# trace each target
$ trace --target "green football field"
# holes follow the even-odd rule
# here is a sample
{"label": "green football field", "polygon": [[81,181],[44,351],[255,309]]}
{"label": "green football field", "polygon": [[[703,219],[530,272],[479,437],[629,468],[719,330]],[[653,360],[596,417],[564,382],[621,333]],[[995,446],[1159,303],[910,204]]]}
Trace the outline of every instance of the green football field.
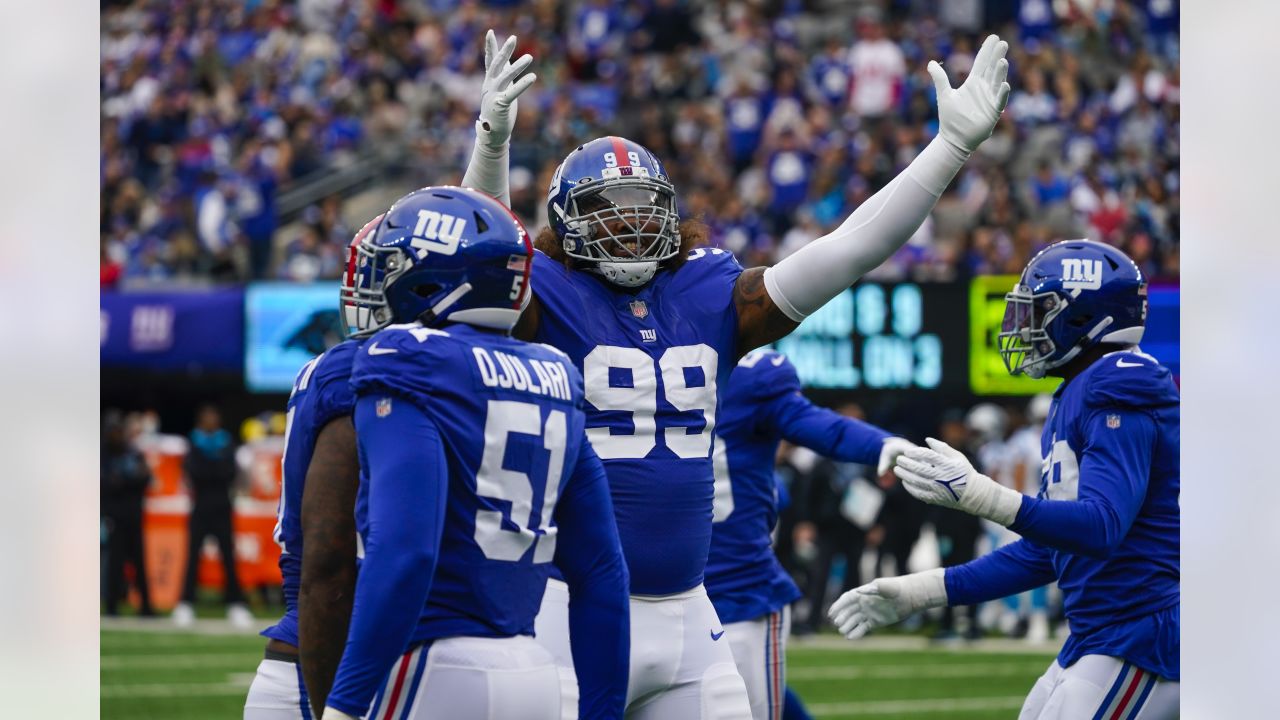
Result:
{"label": "green football field", "polygon": [[[855,645],[836,636],[792,640],[788,655],[788,682],[806,702],[812,714],[819,718],[943,718],[960,720],[1015,717],[1026,693],[1054,656],[1052,647],[1029,648],[1013,641],[984,641],[975,645],[931,646],[921,638],[906,636],[867,638]],[[176,632],[164,621],[149,623],[111,623],[101,631],[101,718],[223,719],[240,717],[246,692],[263,651],[264,641],[253,635],[231,633],[219,621],[201,621],[199,632]]]}

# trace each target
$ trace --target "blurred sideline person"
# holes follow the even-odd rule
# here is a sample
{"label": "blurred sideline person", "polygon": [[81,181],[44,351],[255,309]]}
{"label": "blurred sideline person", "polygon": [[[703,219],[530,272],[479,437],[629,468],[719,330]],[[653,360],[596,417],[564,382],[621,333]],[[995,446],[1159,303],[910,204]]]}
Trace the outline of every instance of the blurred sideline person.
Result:
{"label": "blurred sideline person", "polygon": [[1180,440],[1180,395],[1169,370],[1139,348],[1147,314],[1147,279],[1127,255],[1108,245],[1083,239],[1055,243],[1033,257],[1007,298],[999,350],[1011,374],[1061,377],[1042,437],[1043,471],[1038,495],[1034,499],[978,473],[964,456],[945,443],[929,438],[927,448],[911,449],[897,460],[895,472],[917,499],[994,520],[1020,534],[1022,539],[967,565],[876,581],[847,593],[832,606],[830,615],[851,640],[926,607],[990,600],[1058,580],[1071,632],[1055,661],[1029,692],[1020,719],[1063,720],[1086,717],[1165,719],[1178,715],[1180,668],[1179,450]]}
{"label": "blurred sideline person", "polygon": [[[746,691],[702,582],[711,538],[714,475],[710,456],[720,389],[739,357],[790,333],[805,318],[898,250],[918,229],[969,155],[990,136],[1008,98],[1006,43],[990,35],[976,57],[970,76],[955,90],[938,63],[927,65],[939,97],[939,134],[902,173],[862,205],[835,231],[808,244],[773,267],[744,270],[729,252],[696,247],[703,228],[680,221],[674,187],[661,161],[641,144],[615,136],[596,138],[570,152],[554,173],[547,197],[548,225],[538,237],[533,270],[533,295],[513,333],[517,337],[546,343],[566,352],[585,380],[589,438],[605,465],[631,581],[632,653],[627,707],[634,718],[743,718],[750,714]],[[531,76],[512,81],[533,60],[526,55],[508,66],[512,37],[501,47],[488,35],[476,144],[463,183],[509,203],[508,162],[515,88],[527,87]],[[547,592],[537,634],[566,670],[570,668],[563,594]]]}
{"label": "blurred sideline person", "polygon": [[[287,405],[281,491],[274,538],[281,548],[280,565],[286,612],[279,622],[260,633],[269,640],[246,699],[244,720],[299,720],[319,715],[312,708],[323,708],[345,643],[355,585],[356,553],[354,511],[359,472],[353,420],[355,397],[349,386],[352,365],[362,340],[348,339],[305,364],[298,372]],[[358,245],[383,217],[379,214],[354,236],[352,246]],[[304,545],[311,548],[304,556]]]}
{"label": "blurred sideline person", "polygon": [[183,464],[185,474],[190,486],[192,502],[188,528],[188,550],[184,584],[181,600],[174,608],[172,618],[179,627],[190,627],[195,621],[194,609],[199,563],[205,539],[211,536],[217,543],[225,580],[224,599],[227,609],[227,617],[236,628],[252,627],[253,618],[246,605],[237,572],[232,518],[233,512],[232,495],[238,471],[235,455],[235,443],[229,431],[223,428],[220,411],[214,405],[204,405],[197,410],[195,427],[189,437],[189,448]]}
{"label": "blurred sideline person", "polygon": [[621,719],[625,700],[629,643],[628,580],[603,467],[585,436],[582,379],[561,351],[511,338],[511,329],[528,299],[532,246],[522,226],[503,204],[479,192],[457,187],[427,187],[400,198],[354,250],[342,301],[353,308],[357,336],[369,336],[356,355],[350,385],[356,397],[354,418],[361,474],[355,513],[361,560],[347,642],[323,715],[326,720],[358,717],[454,720],[560,720],[565,716],[559,671],[552,655],[532,638],[534,623],[553,560],[566,580],[582,717]]}
{"label": "blurred sideline person", "polygon": [[[1052,402],[1052,395],[1043,393],[1033,397],[1028,403],[1026,411],[1026,423],[1009,437],[1008,444],[1009,461],[1014,481],[1014,488],[1027,495],[1034,497],[1038,491],[1041,465],[1040,439]],[[1049,640],[1048,593],[1047,584],[1018,595],[1018,610],[1026,622],[1025,639],[1031,643],[1043,643]]]}
{"label": "blurred sideline person", "polygon": [[[964,512],[942,507],[929,507],[929,516],[933,524],[939,548],[940,563],[943,568],[958,566],[973,560],[977,554],[977,545],[983,531],[980,519]],[[973,443],[976,438],[969,430],[965,417],[957,410],[945,414],[939,428],[939,436],[943,441],[972,453],[975,449]],[[961,608],[948,605],[942,609],[939,627],[932,639],[943,641],[957,639],[956,614]],[[972,603],[962,607],[967,621],[965,637],[971,640],[981,638],[983,630],[979,620],[979,603]]]}
{"label": "blurred sideline person", "polygon": [[140,597],[139,616],[153,616],[146,569],[143,524],[145,493],[152,477],[145,458],[133,444],[140,427],[137,418],[123,416],[117,411],[111,411],[104,417],[101,459],[101,507],[107,535],[108,568],[105,585],[105,612],[111,616],[117,615],[119,602],[128,592],[125,570],[127,563],[133,566],[135,583]]}
{"label": "blurred sideline person", "polygon": [[754,720],[781,720],[785,696],[785,648],[790,629],[790,604],[801,597],[801,592],[779,562],[770,543],[777,517],[779,496],[772,464],[782,439],[833,458],[875,466],[885,474],[897,456],[914,445],[862,421],[813,405],[802,393],[797,371],[784,355],[771,350],[757,350],[740,360],[722,397],[713,458],[715,477],[712,538],[705,581],[709,596],[722,623],[740,674],[746,683]]}

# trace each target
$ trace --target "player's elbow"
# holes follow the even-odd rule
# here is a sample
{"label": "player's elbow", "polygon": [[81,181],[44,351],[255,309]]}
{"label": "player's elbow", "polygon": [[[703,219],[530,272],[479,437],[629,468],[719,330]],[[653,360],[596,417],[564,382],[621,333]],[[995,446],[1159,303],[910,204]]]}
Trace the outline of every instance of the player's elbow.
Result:
{"label": "player's elbow", "polygon": [[596,598],[597,602],[610,603],[620,599],[624,605],[629,592],[629,572],[620,550],[603,553],[595,558],[593,562],[580,567],[562,566],[562,571],[572,596]]}

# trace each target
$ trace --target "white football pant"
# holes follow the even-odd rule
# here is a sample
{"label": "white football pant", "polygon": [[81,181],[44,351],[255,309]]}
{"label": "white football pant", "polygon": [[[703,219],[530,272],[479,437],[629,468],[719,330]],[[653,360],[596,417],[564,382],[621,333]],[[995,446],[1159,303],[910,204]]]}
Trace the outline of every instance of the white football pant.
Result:
{"label": "white football pant", "polygon": [[1167,720],[1179,716],[1180,683],[1155,676],[1119,658],[1097,655],[1086,655],[1065,670],[1055,659],[1043,676],[1038,679],[1022,707],[1019,720]]}
{"label": "white football pant", "polygon": [[404,654],[393,666],[382,689],[377,693],[366,719],[371,720],[562,720],[557,668],[551,655],[529,636],[505,638],[454,637],[437,640],[426,647],[419,646]]}
{"label": "white football pant", "polygon": [[[663,596],[632,595],[630,601],[631,644],[626,717],[631,720],[751,720],[751,710],[743,680],[738,673],[726,634],[703,587],[699,586],[685,592]],[[536,638],[568,672],[572,673],[572,658],[569,639],[567,587],[561,582],[550,580],[535,626]],[[571,694],[576,701],[577,693],[575,680]]]}
{"label": "white football pant", "polygon": [[279,660],[264,659],[260,663],[246,699],[244,711],[244,720],[312,720],[315,716],[311,711],[306,696],[300,666],[296,663]]}
{"label": "white football pant", "polygon": [[726,638],[730,643],[738,671],[746,684],[753,720],[781,720],[785,696],[785,644],[790,631],[790,606],[779,611],[748,621],[733,623],[725,626]]}

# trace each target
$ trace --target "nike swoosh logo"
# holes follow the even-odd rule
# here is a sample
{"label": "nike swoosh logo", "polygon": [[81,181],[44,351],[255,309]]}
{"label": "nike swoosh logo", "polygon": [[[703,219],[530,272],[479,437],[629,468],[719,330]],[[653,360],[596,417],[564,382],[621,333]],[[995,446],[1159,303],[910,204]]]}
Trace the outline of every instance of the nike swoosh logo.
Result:
{"label": "nike swoosh logo", "polygon": [[367,352],[371,355],[381,355],[397,353],[398,350],[391,348],[380,348],[376,342],[370,345]]}
{"label": "nike swoosh logo", "polygon": [[1144,367],[1146,364],[1139,362],[1131,363],[1127,362],[1122,359],[1118,359],[1116,363],[1116,367],[1126,368],[1129,367]]}
{"label": "nike swoosh logo", "polygon": [[718,641],[723,635],[725,631],[723,629],[718,633],[711,631],[710,634],[712,641]]}

